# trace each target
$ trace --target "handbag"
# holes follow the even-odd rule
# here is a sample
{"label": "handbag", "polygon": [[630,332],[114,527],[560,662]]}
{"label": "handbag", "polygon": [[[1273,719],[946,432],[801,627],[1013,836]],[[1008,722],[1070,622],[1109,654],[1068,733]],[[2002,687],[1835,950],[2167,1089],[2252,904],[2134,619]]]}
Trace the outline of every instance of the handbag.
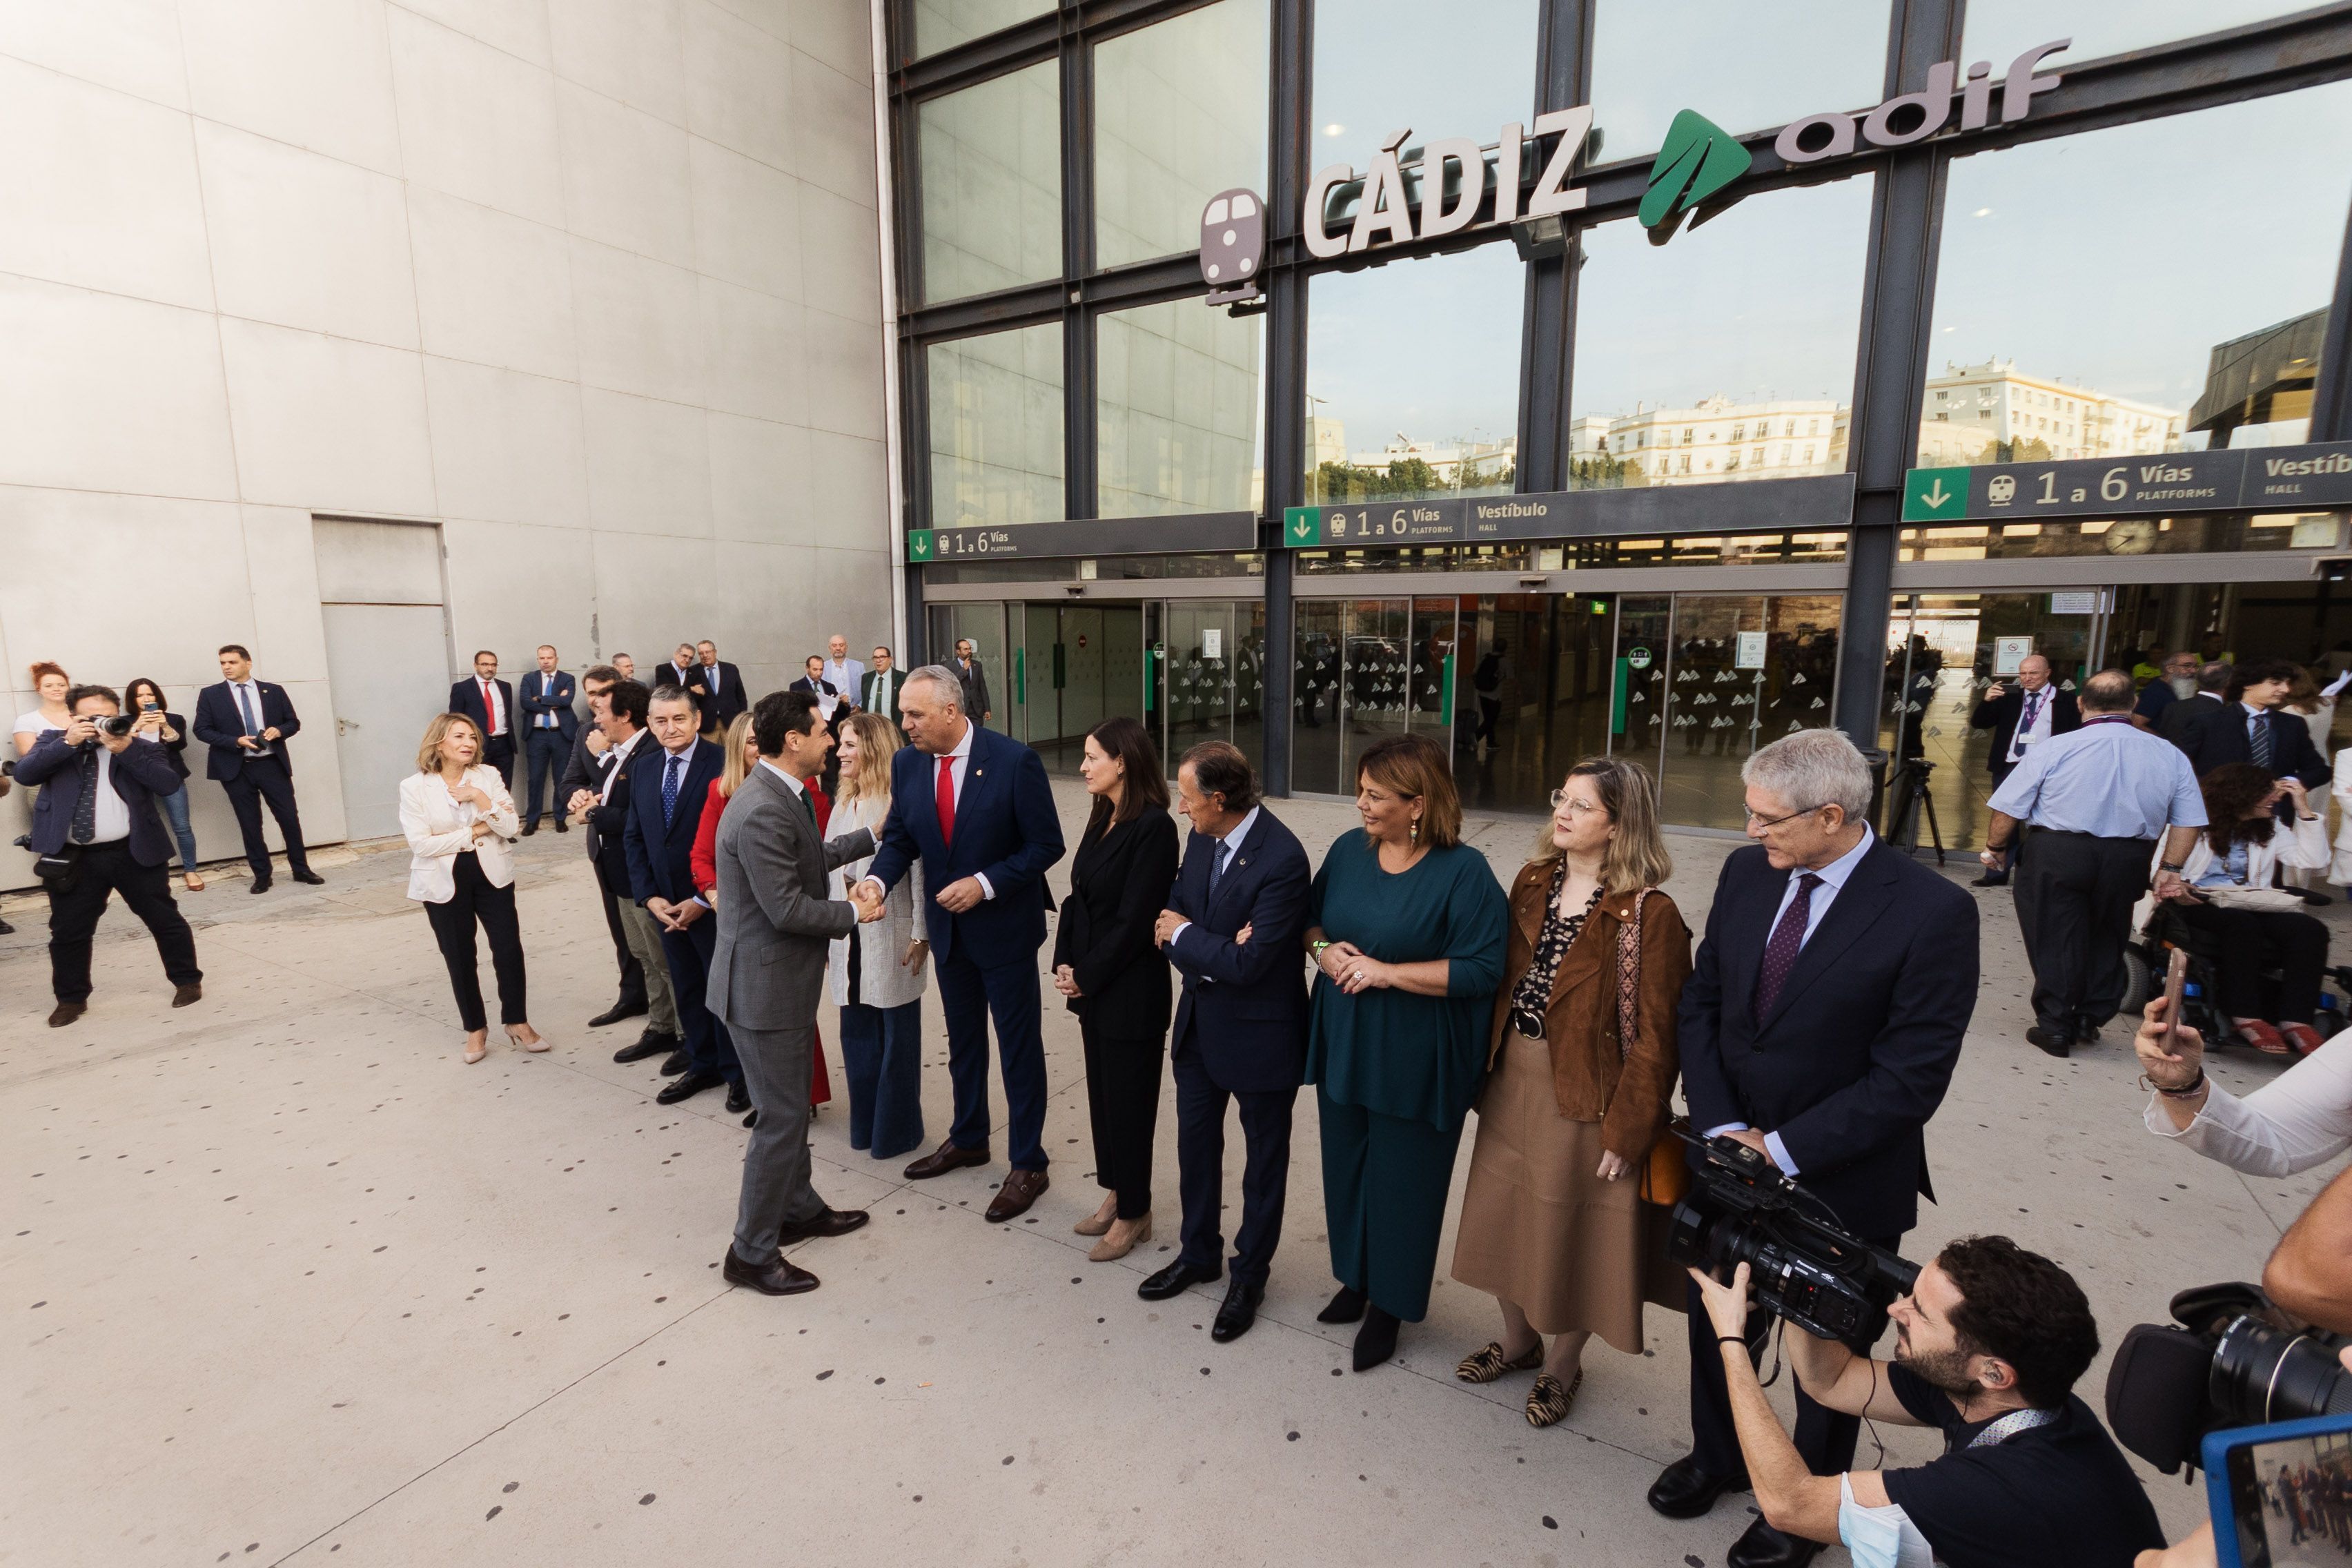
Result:
{"label": "handbag", "polygon": [[2246,886],[2220,886],[2196,889],[2199,895],[2220,908],[2263,912],[2292,912],[2303,910],[2306,902],[2300,894],[2284,889]]}
{"label": "handbag", "polygon": [[[1637,995],[1641,959],[1641,921],[1643,908],[1650,889],[1637,893],[1631,916],[1620,928],[1617,972],[1618,992],[1618,1026],[1621,1062],[1630,1052],[1637,1020]],[[1647,1152],[1640,1178],[1639,1195],[1642,1202],[1670,1207],[1683,1199],[1690,1186],[1690,1171],[1682,1154],[1682,1142],[1670,1132],[1657,1139]],[[1670,1128],[1687,1130],[1687,1118],[1670,1118]]]}

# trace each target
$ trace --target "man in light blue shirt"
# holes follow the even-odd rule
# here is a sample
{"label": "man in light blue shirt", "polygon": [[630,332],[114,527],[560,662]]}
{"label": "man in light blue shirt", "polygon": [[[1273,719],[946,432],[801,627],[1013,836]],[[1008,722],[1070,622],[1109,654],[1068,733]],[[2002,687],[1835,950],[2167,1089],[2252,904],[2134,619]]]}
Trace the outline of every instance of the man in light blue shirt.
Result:
{"label": "man in light blue shirt", "polygon": [[2092,676],[2081,691],[2082,728],[2034,745],[1990,798],[1992,817],[1981,859],[1995,868],[2012,842],[2018,843],[2017,913],[2035,979],[2030,1042],[2051,1056],[2067,1057],[2074,1043],[2088,1043],[2120,1008],[2126,984],[2122,952],[2130,934],[2131,908],[2148,887],[2147,862],[2156,839],[2166,840],[2156,891],[2162,897],[2173,884],[2207,816],[2192,766],[2180,749],[2131,723],[2135,691],[2127,671],[2110,669]]}

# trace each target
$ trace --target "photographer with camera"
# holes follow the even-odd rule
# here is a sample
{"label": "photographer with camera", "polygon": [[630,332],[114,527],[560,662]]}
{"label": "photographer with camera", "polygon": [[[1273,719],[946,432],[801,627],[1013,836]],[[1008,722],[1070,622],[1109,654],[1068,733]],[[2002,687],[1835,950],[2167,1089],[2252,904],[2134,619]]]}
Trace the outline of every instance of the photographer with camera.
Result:
{"label": "photographer with camera", "polygon": [[179,1008],[201,998],[201,978],[191,929],[175,906],[165,868],[173,849],[154,802],[180,785],[161,744],[137,734],[138,720],[121,714],[118,694],[101,686],[79,686],[67,695],[70,719],[64,729],[45,732],[17,765],[16,777],[28,786],[40,786],[28,842],[49,897],[53,989],[58,1004],[47,1020],[52,1028],[68,1025],[83,1014],[89,993],[91,938],[112,892],[118,891],[153,935]]}
{"label": "photographer with camera", "polygon": [[1923,1467],[1813,1475],[1771,1408],[1751,1363],[1748,1337],[1749,1265],[1740,1262],[1727,1286],[1693,1268],[1729,1393],[1742,1455],[1766,1522],[1805,1543],[1845,1543],[1857,1568],[1913,1568],[1933,1558],[1954,1568],[2053,1564],[2053,1568],[2123,1568],[2164,1540],[2153,1508],[2118,1447],[2072,1388],[2097,1354],[2098,1334],[2083,1291],[2062,1268],[2001,1237],[1975,1237],[1949,1243],[1889,1310],[1897,1331],[1895,1361],[1882,1363],[1790,1324],[1782,1340],[1801,1390],[1819,1405],[1851,1417],[1939,1429],[1947,1452]]}

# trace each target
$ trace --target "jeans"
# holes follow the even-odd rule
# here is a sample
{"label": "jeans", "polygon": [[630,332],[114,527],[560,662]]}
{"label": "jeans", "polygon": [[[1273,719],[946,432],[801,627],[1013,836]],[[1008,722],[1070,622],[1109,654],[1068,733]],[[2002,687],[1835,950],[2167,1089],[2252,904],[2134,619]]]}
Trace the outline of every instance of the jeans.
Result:
{"label": "jeans", "polygon": [[177,846],[180,866],[184,872],[194,869],[197,858],[195,844],[190,819],[190,805],[184,782],[182,787],[168,795],[158,798]]}

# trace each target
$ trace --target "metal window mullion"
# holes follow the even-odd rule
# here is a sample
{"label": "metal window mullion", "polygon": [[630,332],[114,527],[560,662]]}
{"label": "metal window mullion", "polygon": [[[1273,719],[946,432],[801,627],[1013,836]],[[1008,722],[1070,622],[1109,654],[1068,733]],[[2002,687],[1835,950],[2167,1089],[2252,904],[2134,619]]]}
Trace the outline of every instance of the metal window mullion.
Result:
{"label": "metal window mullion", "polygon": [[[1578,246],[1573,243],[1568,255],[1528,265],[1521,352],[1516,488],[1522,493],[1557,491],[1567,487],[1569,405],[1572,380],[1572,343]],[[1538,25],[1537,89],[1528,123],[1544,110],[1590,101],[1591,0],[1546,0]]]}
{"label": "metal window mullion", "polygon": [[[1293,555],[1280,545],[1279,532],[1284,509],[1303,500],[1307,283],[1297,268],[1276,266],[1260,276],[1268,301],[1262,375],[1265,379],[1261,544],[1266,546],[1264,584],[1266,641],[1258,767],[1265,793],[1279,797],[1290,794],[1296,624]],[[1270,84],[1266,228],[1270,255],[1279,241],[1295,241],[1307,170],[1312,57],[1312,0],[1270,0],[1269,79]]]}
{"label": "metal window mullion", "polygon": [[1094,247],[1092,60],[1089,45],[1080,34],[1076,15],[1066,13],[1059,64],[1062,202],[1064,403],[1065,426],[1065,517],[1076,519],[1097,516],[1094,335],[1092,316],[1083,304],[1079,279],[1090,270]]}

